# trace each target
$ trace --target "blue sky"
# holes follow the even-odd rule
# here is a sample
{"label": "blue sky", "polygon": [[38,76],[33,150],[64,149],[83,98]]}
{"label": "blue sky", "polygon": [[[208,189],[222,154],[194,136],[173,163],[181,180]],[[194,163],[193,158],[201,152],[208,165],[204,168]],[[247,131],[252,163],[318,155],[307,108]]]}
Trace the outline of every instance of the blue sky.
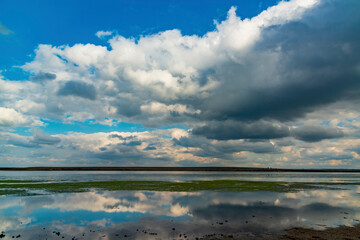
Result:
{"label": "blue sky", "polygon": [[137,165],[200,166],[204,165],[233,166],[348,168],[359,167],[360,142],[359,107],[359,33],[360,19],[357,14],[360,4],[355,0],[343,2],[339,0],[241,1],[94,1],[58,1],[1,1],[0,13],[0,166],[79,165]]}

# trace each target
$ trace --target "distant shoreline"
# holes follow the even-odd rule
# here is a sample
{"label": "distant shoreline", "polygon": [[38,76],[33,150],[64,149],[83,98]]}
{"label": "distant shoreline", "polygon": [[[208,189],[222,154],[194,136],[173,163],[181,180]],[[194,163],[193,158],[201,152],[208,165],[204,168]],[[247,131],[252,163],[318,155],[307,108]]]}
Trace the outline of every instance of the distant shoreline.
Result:
{"label": "distant shoreline", "polygon": [[13,167],[0,167],[0,171],[188,171],[209,172],[213,171],[230,172],[322,172],[345,173],[354,173],[359,172],[360,174],[360,169],[293,169],[271,168],[261,168],[239,167],[48,167],[20,167],[19,168]]}

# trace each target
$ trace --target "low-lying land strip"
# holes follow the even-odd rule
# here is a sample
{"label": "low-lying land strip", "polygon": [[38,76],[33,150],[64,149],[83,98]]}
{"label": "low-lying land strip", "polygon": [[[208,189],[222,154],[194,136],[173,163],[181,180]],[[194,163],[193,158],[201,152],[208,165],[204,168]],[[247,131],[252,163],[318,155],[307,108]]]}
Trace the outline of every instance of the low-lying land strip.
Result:
{"label": "low-lying land strip", "polygon": [[341,189],[347,185],[360,185],[360,182],[330,182],[332,183],[324,182],[311,183],[309,182],[288,182],[266,181],[253,181],[231,180],[196,181],[177,182],[163,181],[70,181],[72,182],[62,181],[57,182],[51,181],[31,181],[11,180],[0,180],[0,195],[7,195],[11,194],[20,195],[34,195],[36,191],[41,191],[45,194],[54,193],[81,192],[85,192],[93,190],[102,190],[115,191],[124,190],[131,191],[135,190],[140,191],[162,191],[183,192],[206,191],[217,191],[240,192],[262,191],[283,192],[295,192],[304,190],[325,189]]}

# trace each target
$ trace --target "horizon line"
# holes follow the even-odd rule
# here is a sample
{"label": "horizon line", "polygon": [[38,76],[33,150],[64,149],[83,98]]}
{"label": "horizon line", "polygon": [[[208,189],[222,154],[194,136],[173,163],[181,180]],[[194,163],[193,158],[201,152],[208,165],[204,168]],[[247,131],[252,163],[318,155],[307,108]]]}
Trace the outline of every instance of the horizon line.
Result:
{"label": "horizon line", "polygon": [[326,168],[322,169],[316,168],[277,168],[267,167],[263,168],[251,167],[222,167],[216,166],[196,167],[162,166],[164,167],[155,166],[157,167],[143,166],[85,166],[38,166],[36,167],[0,167],[0,171],[218,171],[229,172],[233,171],[242,172],[303,172],[360,172],[360,169],[330,169]]}

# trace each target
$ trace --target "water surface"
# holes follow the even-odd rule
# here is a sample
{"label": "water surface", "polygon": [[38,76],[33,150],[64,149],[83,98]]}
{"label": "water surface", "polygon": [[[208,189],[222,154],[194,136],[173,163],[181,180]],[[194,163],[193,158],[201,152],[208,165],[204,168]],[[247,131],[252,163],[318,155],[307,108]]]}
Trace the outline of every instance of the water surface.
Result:
{"label": "water surface", "polygon": [[285,229],[296,227],[309,227],[320,229],[342,225],[352,226],[360,221],[360,189],[359,185],[360,174],[350,173],[285,173],[195,172],[1,172],[0,180],[17,180],[26,181],[31,180],[56,182],[107,181],[169,181],[176,182],[224,180],[255,181],[263,181],[328,183],[345,183],[332,189],[322,188],[286,192],[264,191],[214,191],[210,190],[189,192],[163,191],[112,191],[92,189],[88,191],[59,193],[38,192],[45,195],[26,196],[12,195],[8,194],[0,197],[0,232],[4,231],[5,239],[19,238],[26,239],[195,239],[230,236],[236,238],[245,237],[249,239],[263,238],[281,233]]}

